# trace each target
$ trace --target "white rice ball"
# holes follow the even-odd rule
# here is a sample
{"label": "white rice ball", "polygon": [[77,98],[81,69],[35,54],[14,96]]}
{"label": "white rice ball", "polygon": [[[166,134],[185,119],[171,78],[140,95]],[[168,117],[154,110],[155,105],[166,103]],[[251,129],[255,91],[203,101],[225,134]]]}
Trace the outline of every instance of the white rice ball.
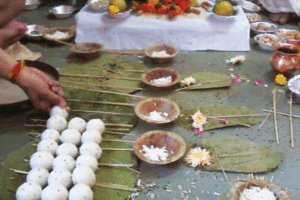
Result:
{"label": "white rice ball", "polygon": [[61,169],[56,169],[52,171],[49,175],[48,180],[48,185],[58,184],[62,185],[67,188],[70,188],[72,185],[72,176],[71,172],[64,168],[59,168]]}
{"label": "white rice ball", "polygon": [[70,143],[64,143],[60,145],[59,145],[56,151],[56,154],[57,156],[62,155],[69,155],[74,158],[77,157],[78,153],[78,149],[74,144]]}
{"label": "white rice ball", "polygon": [[85,184],[91,187],[95,184],[96,180],[96,177],[93,171],[90,167],[78,167],[74,169],[72,176],[72,178],[74,185],[79,184]]}
{"label": "white rice ball", "polygon": [[56,157],[53,162],[53,170],[59,169],[61,168],[65,168],[71,172],[75,167],[76,163],[74,159],[74,158],[70,157],[72,156],[66,155],[60,155]]}
{"label": "white rice ball", "polygon": [[50,111],[50,117],[57,115],[63,116],[66,120],[68,116],[68,113],[66,109],[62,108],[61,107],[56,105],[56,106],[53,107]]}
{"label": "white rice ball", "polygon": [[16,199],[19,200],[40,200],[41,198],[42,189],[40,185],[36,183],[28,182],[26,182],[19,186],[16,192]]}
{"label": "white rice ball", "polygon": [[86,130],[96,130],[102,134],[105,130],[105,126],[104,122],[100,119],[92,119],[88,121],[86,126]]}
{"label": "white rice ball", "polygon": [[51,171],[53,160],[54,162],[54,158],[52,154],[48,152],[42,151],[38,152],[37,152],[32,155],[29,164],[30,162],[30,166],[32,169],[36,167],[40,167],[44,168],[49,171],[50,169]]}
{"label": "white rice ball", "polygon": [[64,143],[72,143],[77,146],[80,144],[81,139],[81,135],[79,131],[75,129],[67,129],[62,132],[60,137],[60,141]]}
{"label": "white rice ball", "polygon": [[93,192],[90,187],[84,184],[78,184],[74,186],[69,192],[69,200],[93,200]]}
{"label": "white rice ball", "polygon": [[85,131],[82,135],[81,140],[82,143],[89,142],[94,142],[98,144],[100,144],[102,140],[102,136],[101,136],[100,132],[99,132],[95,130],[89,130]]}
{"label": "white rice ball", "polygon": [[80,148],[80,154],[83,155],[89,155],[93,156],[97,159],[99,159],[100,158],[102,154],[102,150],[100,146],[96,143],[92,142],[87,142],[83,144],[82,144]]}
{"label": "white rice ball", "polygon": [[81,133],[83,133],[84,132],[86,127],[86,123],[84,119],[78,117],[74,117],[76,118],[71,119],[68,124],[68,128],[71,129],[75,129],[79,131]]}
{"label": "white rice ball", "polygon": [[38,184],[42,187],[45,187],[47,185],[47,181],[49,174],[49,172],[44,168],[40,167],[36,167],[32,169],[31,169],[27,175],[26,180],[28,182],[33,182]]}
{"label": "white rice ball", "polygon": [[76,160],[76,167],[90,167],[94,172],[98,167],[98,163],[97,159],[93,156],[87,155],[83,155],[79,156]]}
{"label": "white rice ball", "polygon": [[60,134],[57,130],[51,129],[47,129],[41,133],[41,140],[50,139],[52,139],[56,141],[57,142],[59,142],[59,138]]}
{"label": "white rice ball", "polygon": [[40,151],[45,151],[50,153],[54,156],[55,156],[57,148],[58,148],[58,144],[54,141],[56,140],[50,139],[47,139],[40,141],[37,147],[37,151],[39,152]]}
{"label": "white rice ball", "polygon": [[63,186],[58,184],[54,184],[46,187],[42,192],[41,199],[44,200],[68,200],[68,190]]}
{"label": "white rice ball", "polygon": [[67,122],[65,118],[64,117],[59,115],[54,115],[56,116],[50,117],[47,121],[47,129],[54,129],[58,131],[59,132],[63,131],[67,126]]}

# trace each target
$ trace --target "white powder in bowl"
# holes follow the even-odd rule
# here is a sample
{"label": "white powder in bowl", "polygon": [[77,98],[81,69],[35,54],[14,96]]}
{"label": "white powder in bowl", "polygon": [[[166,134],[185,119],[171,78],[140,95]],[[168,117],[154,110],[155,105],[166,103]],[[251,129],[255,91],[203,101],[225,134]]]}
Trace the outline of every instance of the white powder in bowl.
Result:
{"label": "white powder in bowl", "polygon": [[150,120],[164,122],[162,121],[167,121],[168,119],[169,114],[165,112],[153,111],[149,113],[149,116],[145,116],[146,118]]}
{"label": "white powder in bowl", "polygon": [[149,147],[145,145],[142,145],[143,149],[139,151],[144,154],[142,155],[149,159],[153,161],[163,161],[167,160],[168,156],[168,151],[167,153],[166,147],[161,148],[155,147],[152,144],[149,149]]}
{"label": "white powder in bowl", "polygon": [[260,187],[252,187],[248,189],[245,189],[241,194],[238,200],[276,200],[276,198],[273,192],[266,188],[261,189]]}
{"label": "white powder in bowl", "polygon": [[164,77],[156,79],[151,80],[151,83],[155,85],[166,85],[172,83],[172,77],[170,76],[166,77]]}
{"label": "white powder in bowl", "polygon": [[169,54],[164,50],[163,51],[155,52],[156,51],[152,52],[152,57],[162,58],[166,58],[172,56]]}
{"label": "white powder in bowl", "polygon": [[55,39],[59,40],[60,39],[64,39],[69,37],[69,33],[67,32],[56,31],[54,34],[46,34],[46,37],[50,39]]}

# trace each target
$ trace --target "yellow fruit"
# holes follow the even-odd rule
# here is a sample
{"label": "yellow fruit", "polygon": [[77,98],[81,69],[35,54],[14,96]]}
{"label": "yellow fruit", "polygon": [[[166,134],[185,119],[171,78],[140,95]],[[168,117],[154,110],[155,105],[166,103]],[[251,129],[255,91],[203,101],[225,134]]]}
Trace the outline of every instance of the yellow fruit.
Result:
{"label": "yellow fruit", "polygon": [[110,0],[110,5],[113,6],[117,7],[119,10],[119,12],[123,12],[126,11],[127,7],[127,5],[125,1],[126,0]]}
{"label": "yellow fruit", "polygon": [[194,6],[197,2],[197,0],[187,0],[187,2],[191,5],[189,6]]}
{"label": "yellow fruit", "polygon": [[119,10],[116,6],[110,5],[108,8],[108,13],[112,15],[117,15],[115,14],[119,13]]}
{"label": "yellow fruit", "polygon": [[233,6],[227,1],[223,1],[221,2],[216,5],[214,10],[215,14],[220,15],[233,15],[234,11]]}

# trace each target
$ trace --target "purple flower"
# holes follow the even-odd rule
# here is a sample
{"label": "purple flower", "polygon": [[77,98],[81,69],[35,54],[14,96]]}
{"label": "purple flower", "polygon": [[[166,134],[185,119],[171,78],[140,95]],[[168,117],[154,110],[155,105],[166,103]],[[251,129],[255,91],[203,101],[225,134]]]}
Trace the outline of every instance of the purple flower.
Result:
{"label": "purple flower", "polygon": [[262,81],[258,79],[254,79],[253,84],[259,86],[263,85],[263,82]]}
{"label": "purple flower", "polygon": [[185,62],[185,59],[178,59],[178,62],[183,63]]}
{"label": "purple flower", "polygon": [[202,136],[203,135],[203,131],[199,130],[201,129],[195,128],[194,127],[193,132],[197,134],[195,135]]}
{"label": "purple flower", "polygon": [[228,120],[222,119],[218,121],[223,124],[228,124],[230,122],[226,121]]}
{"label": "purple flower", "polygon": [[238,83],[242,81],[242,80],[239,76],[236,76],[232,79],[232,83]]}

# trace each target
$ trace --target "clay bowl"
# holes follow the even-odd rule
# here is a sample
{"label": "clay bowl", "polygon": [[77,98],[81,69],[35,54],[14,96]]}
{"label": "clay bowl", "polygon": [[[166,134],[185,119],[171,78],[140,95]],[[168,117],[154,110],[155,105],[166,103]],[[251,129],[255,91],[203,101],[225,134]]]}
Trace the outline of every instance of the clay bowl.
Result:
{"label": "clay bowl", "polygon": [[[183,138],[176,134],[171,132],[158,130],[153,130],[155,131],[150,131],[145,133],[141,135],[136,139],[133,147],[134,151],[137,156],[137,157],[146,162],[152,164],[161,165],[165,165],[176,161],[181,158],[184,154],[186,149],[186,145],[183,139]],[[149,147],[152,145],[155,147],[161,148],[166,147],[167,150],[169,155],[167,160],[163,161],[154,161],[147,158],[143,156],[142,149],[142,145],[145,145]]]}
{"label": "clay bowl", "polygon": [[[157,89],[167,89],[172,87],[176,85],[180,80],[180,75],[176,70],[167,68],[156,68],[154,69],[147,71],[149,72],[144,72],[142,75],[142,82],[146,84]],[[162,85],[154,84],[151,81],[155,79],[166,77],[168,77],[170,76],[172,77],[172,81],[171,83]]]}
{"label": "clay bowl", "polygon": [[94,55],[96,55],[103,50],[104,46],[102,44],[98,43],[82,43],[80,44],[72,45],[70,48],[70,50],[74,53],[79,54],[83,56]]}
{"label": "clay bowl", "polygon": [[[76,30],[76,26],[72,26],[70,27],[62,27],[48,28],[42,35],[43,38],[47,40],[57,44],[58,42],[56,40],[64,41],[68,41],[70,39],[75,36]],[[49,35],[51,35],[55,34],[56,31],[65,32],[63,33],[68,33],[68,37],[63,38],[59,39],[50,38]]]}
{"label": "clay bowl", "polygon": [[[176,56],[178,52],[178,49],[170,45],[159,44],[155,44],[155,45],[150,46],[145,49],[145,54],[155,62],[158,63],[164,63],[168,62],[172,60],[172,58]],[[162,51],[166,51],[167,55],[168,54],[170,55],[167,57],[157,57],[153,56],[153,52],[160,52]]]}
{"label": "clay bowl", "polygon": [[[149,124],[153,124],[160,125],[169,123],[174,121],[179,117],[180,113],[180,109],[178,105],[176,103],[165,98],[148,98],[138,103],[135,107],[135,112],[138,117],[143,120],[149,123]],[[162,112],[163,113],[167,113],[168,115],[165,120],[161,121],[157,121],[152,119],[149,119],[148,117],[152,111]]]}

